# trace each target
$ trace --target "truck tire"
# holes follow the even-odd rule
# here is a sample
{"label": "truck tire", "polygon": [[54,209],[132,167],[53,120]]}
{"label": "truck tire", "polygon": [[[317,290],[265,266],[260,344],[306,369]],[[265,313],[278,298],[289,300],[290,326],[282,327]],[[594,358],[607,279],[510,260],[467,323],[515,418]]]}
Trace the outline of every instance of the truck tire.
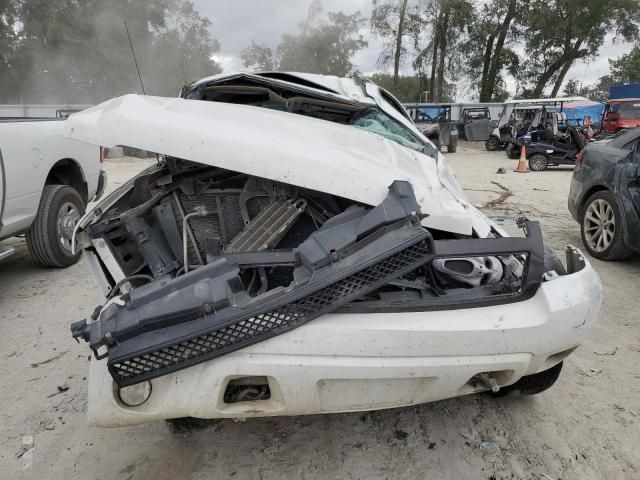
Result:
{"label": "truck tire", "polygon": [[447,152],[450,153],[455,153],[457,149],[458,136],[451,136],[449,145],[447,145]]}
{"label": "truck tire", "polygon": [[608,261],[626,259],[632,254],[632,250],[627,247],[624,241],[624,223],[614,195],[607,190],[596,192],[588,198],[580,212],[581,235],[583,243],[590,255],[600,260]]}
{"label": "truck tire", "polygon": [[26,240],[29,252],[34,260],[43,267],[67,267],[77,262],[80,257],[81,252],[71,253],[71,242],[75,225],[85,211],[85,206],[78,192],[70,186],[64,185],[45,185],[36,216],[32,225],[26,234]]}
{"label": "truck tire", "polygon": [[500,397],[508,395],[531,395],[538,394],[550,388],[557,380],[560,374],[564,362],[561,362],[546,370],[534,374],[521,377],[516,383],[502,388],[496,393],[491,395],[496,397]]}

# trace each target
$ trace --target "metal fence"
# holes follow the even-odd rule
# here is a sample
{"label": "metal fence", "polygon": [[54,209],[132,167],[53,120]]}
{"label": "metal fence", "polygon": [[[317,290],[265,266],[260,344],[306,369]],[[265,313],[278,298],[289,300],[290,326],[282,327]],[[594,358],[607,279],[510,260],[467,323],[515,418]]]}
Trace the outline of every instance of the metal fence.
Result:
{"label": "metal fence", "polygon": [[64,116],[71,112],[83,110],[92,106],[93,105],[37,105],[15,104],[13,105],[0,105],[0,118],[15,117],[26,117],[49,118],[57,118]]}

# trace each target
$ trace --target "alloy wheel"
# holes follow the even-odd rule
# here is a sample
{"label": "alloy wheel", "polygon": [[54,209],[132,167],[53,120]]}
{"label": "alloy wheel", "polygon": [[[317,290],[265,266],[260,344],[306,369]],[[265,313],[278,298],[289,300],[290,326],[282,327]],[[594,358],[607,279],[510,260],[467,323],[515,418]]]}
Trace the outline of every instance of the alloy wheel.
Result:
{"label": "alloy wheel", "polygon": [[615,232],[615,215],[612,206],[605,200],[598,198],[588,205],[584,218],[584,234],[589,246],[593,251],[602,252],[609,248],[614,238]]}

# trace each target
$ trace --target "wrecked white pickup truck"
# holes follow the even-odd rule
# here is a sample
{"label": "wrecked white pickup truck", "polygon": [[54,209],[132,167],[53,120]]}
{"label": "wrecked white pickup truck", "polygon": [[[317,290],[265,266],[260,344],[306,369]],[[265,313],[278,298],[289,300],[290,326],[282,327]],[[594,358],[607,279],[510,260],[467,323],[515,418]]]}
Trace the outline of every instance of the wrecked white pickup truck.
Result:
{"label": "wrecked white pickup truck", "polygon": [[441,154],[417,131],[395,99],[371,83],[307,75],[240,75],[215,76],[197,83],[181,99],[129,96],[113,99],[70,118],[68,137],[106,147],[124,145],[158,153],[159,161],[104,199],[78,223],[76,239],[107,301],[89,319],[72,324],[73,337],[87,341],[94,354],[90,369],[88,414],[91,424],[116,426],[183,417],[209,418],[290,415],[367,410],[422,403],[486,390],[537,393],[554,384],[564,359],[581,343],[598,314],[602,293],[598,276],[577,249],[568,246],[566,268],[544,248],[538,223],[522,219],[523,237],[509,237],[467,201]]}

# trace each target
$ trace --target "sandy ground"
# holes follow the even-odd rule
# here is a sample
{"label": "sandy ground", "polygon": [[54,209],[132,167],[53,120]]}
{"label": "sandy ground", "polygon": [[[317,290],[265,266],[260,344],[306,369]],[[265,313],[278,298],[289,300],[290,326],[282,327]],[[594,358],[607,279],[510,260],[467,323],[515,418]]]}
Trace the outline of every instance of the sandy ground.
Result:
{"label": "sandy ground", "polygon": [[[23,239],[14,239],[18,253],[0,266],[0,376],[3,387],[0,391],[0,479],[203,479],[207,478],[298,479],[358,478],[363,479],[467,478],[494,479],[640,479],[640,258],[622,263],[593,262],[606,288],[604,308],[590,340],[569,358],[556,386],[536,397],[494,399],[486,395],[475,395],[420,406],[365,413],[235,421],[225,420],[200,430],[175,433],[163,423],[117,429],[99,429],[86,426],[87,348],[70,340],[69,323],[88,316],[101,299],[83,261],[67,270],[39,269],[30,259]],[[539,173],[513,174],[513,163],[501,152],[488,153],[478,145],[460,144],[458,153],[446,155],[473,202],[480,205],[499,200],[484,210],[511,231],[514,218],[522,214],[541,220],[547,243],[560,252],[567,243],[580,245],[579,230],[565,209],[571,171],[556,169]],[[142,161],[112,160],[106,163],[112,189],[144,166]],[[34,446],[24,454],[23,441],[29,442],[32,435]],[[501,194],[508,190],[513,194],[500,203]],[[495,174],[499,166],[507,170],[506,175]]]}

